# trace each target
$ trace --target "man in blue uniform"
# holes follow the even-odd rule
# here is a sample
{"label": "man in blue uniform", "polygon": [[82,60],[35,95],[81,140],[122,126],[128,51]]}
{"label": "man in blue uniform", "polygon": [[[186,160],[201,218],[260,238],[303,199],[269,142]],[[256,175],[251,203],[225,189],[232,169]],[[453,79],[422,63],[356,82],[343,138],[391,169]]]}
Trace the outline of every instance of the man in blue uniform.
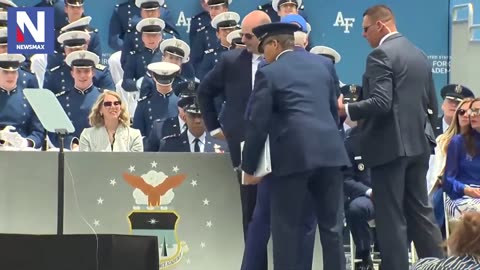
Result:
{"label": "man in blue uniform", "polygon": [[[17,84],[18,86],[22,86],[24,88],[39,88],[39,85],[37,79],[34,74],[33,74],[25,67],[24,63],[24,61],[18,70],[18,79]],[[0,28],[0,53],[7,53],[8,43],[8,33],[7,28]]]}
{"label": "man in blue uniform", "polygon": [[[46,72],[43,88],[48,89],[55,93],[58,93],[70,89],[74,86],[74,79],[71,74],[71,69],[64,59],[61,64],[50,69]],[[83,31],[69,31],[59,36],[58,41],[59,43],[63,44],[64,55],[67,57],[71,52],[86,50],[89,34]],[[113,90],[115,89],[108,67],[100,64],[96,63],[94,70],[93,84],[100,89],[108,89]]]}
{"label": "man in blue uniform", "polygon": [[160,150],[161,142],[164,137],[171,136],[178,136],[186,130],[187,126],[185,122],[186,118],[184,109],[187,105],[192,103],[192,100],[196,93],[199,83],[192,81],[186,81],[188,82],[183,82],[178,85],[178,89],[180,89],[179,99],[177,103],[178,109],[178,116],[165,119],[158,119],[154,121],[152,129],[148,137],[145,142],[144,152],[159,152]]}
{"label": "man in blue uniform", "polygon": [[[101,93],[102,90],[93,85],[93,79],[95,66],[99,63],[99,57],[93,53],[88,51],[76,51],[67,55],[65,62],[71,69],[71,75],[74,80],[74,86],[67,89],[56,94],[58,100],[69,118],[72,122],[75,129],[74,133],[70,134],[65,137],[65,148],[69,149],[76,150],[78,146],[78,140],[83,129],[90,127],[88,117],[94,104]],[[49,134],[50,139],[54,147],[59,147],[59,141],[55,134]]]}
{"label": "man in blue uniform", "polygon": [[191,19],[189,31],[189,44],[193,45],[197,40],[198,33],[206,26],[210,24],[211,20],[211,18],[209,12],[208,0],[199,0],[202,10],[201,12],[193,16]]}
{"label": "man in blue uniform", "polygon": [[196,98],[192,98],[190,103],[185,106],[186,121],[187,129],[179,135],[172,135],[164,137],[161,144],[160,152],[196,152],[194,153],[211,152],[222,153],[226,151],[226,146],[224,141],[215,138],[208,134],[205,127],[200,109],[196,102]]}
{"label": "man in blue uniform", "polygon": [[[373,240],[368,222],[374,219],[375,212],[372,199],[373,197],[371,186],[369,169],[365,165],[361,153],[359,135],[356,123],[348,119],[344,125],[346,132],[345,146],[351,162],[352,166],[344,168],[345,217],[353,238],[356,249],[356,258],[362,261],[354,267],[357,270],[373,270],[373,263],[370,255],[370,251]],[[356,102],[360,95],[362,88],[356,85],[345,85],[341,90],[345,103]]]}
{"label": "man in blue uniform", "polygon": [[151,63],[147,68],[151,73],[156,85],[156,91],[149,92],[146,96],[140,97],[134,116],[133,123],[133,127],[140,130],[141,133],[144,137],[149,135],[153,126],[154,121],[158,119],[164,119],[177,116],[178,114],[178,110],[177,106],[178,98],[174,93],[172,87],[173,80],[181,68],[175,64],[164,62]]}
{"label": "man in blue uniform", "polygon": [[67,18],[65,14],[65,8],[64,1],[60,0],[40,0],[42,1],[38,3],[33,7],[53,7],[54,9],[54,19],[55,29],[60,29],[67,24],[68,24]]}
{"label": "man in blue uniform", "polygon": [[23,91],[24,87],[17,84],[19,74],[18,70],[22,62],[26,60],[22,54],[10,54],[2,53],[0,56],[0,140],[0,146],[11,146],[17,148],[23,148],[28,147],[37,148],[41,147],[44,136],[44,129],[38,119],[24,95]]}
{"label": "man in blue uniform", "polygon": [[[272,1],[271,1],[259,6],[258,5],[258,10],[259,10],[263,11],[267,13],[271,19],[272,22],[276,22],[280,21],[280,17],[278,13],[278,10],[274,9],[272,5],[273,5]],[[305,17],[303,13],[302,15],[302,11],[304,10],[304,5],[302,4],[302,0],[301,0],[297,2],[299,6],[297,9],[301,15]],[[274,1],[277,5],[282,1]],[[289,1],[285,1],[283,2],[287,2]]]}
{"label": "man in blue uniform", "polygon": [[[305,199],[311,195],[318,223],[323,249],[324,268],[345,270],[345,261],[342,238],[343,218],[343,201],[338,199],[343,196],[343,189],[341,167],[349,165],[349,160],[342,140],[337,128],[338,116],[336,101],[336,88],[331,71],[319,56],[293,50],[294,46],[294,32],[299,30],[299,26],[289,23],[270,23],[253,28],[253,32],[260,42],[259,49],[269,64],[257,70],[251,110],[248,116],[241,168],[245,173],[244,181],[248,184],[258,184],[262,179],[255,176],[262,151],[268,136],[271,150],[271,177],[264,179],[269,185],[271,208],[271,223],[275,269],[303,269],[302,259],[306,251],[303,247],[302,235],[305,212],[312,207],[311,200]],[[315,144],[309,143],[317,138],[328,140],[329,144]],[[284,198],[303,198],[289,200]]]}
{"label": "man in blue uniform", "polygon": [[223,12],[213,18],[211,25],[216,31],[216,38],[220,41],[209,49],[205,51],[201,62],[196,70],[196,74],[197,78],[201,81],[204,77],[215,65],[218,61],[223,52],[228,51],[230,46],[227,40],[227,35],[235,29],[236,29],[239,23],[240,19],[240,14],[233,12]]}
{"label": "man in blue uniform", "polygon": [[[161,58],[155,57],[152,60],[152,62],[157,62],[161,61],[175,64],[180,67],[180,71],[175,78],[172,86],[174,93],[178,96],[182,89],[179,85],[195,79],[195,74],[192,66],[190,62],[190,48],[187,43],[181,40],[177,39],[166,39],[160,44]],[[144,96],[151,91],[155,91],[155,84],[149,72],[144,78],[141,83],[140,92],[140,96]]]}
{"label": "man in blue uniform", "polygon": [[[113,50],[118,51],[122,48],[124,41],[124,37],[128,30],[134,29],[136,24],[141,20],[140,15],[140,8],[136,7],[135,0],[128,0],[124,2],[116,5],[110,19],[109,28],[109,39],[108,41],[109,45]],[[162,3],[164,4],[160,8],[160,17],[164,20],[166,24],[175,26],[175,24],[172,17],[170,12],[167,8],[166,3]]]}
{"label": "man in blue uniform", "polygon": [[[212,27],[211,22],[196,29],[197,33],[194,38],[191,42],[192,54],[192,64],[197,71],[206,51],[212,48],[216,48],[219,43],[216,33],[216,29]],[[208,0],[207,3],[209,11],[210,19],[212,20],[218,15],[229,10],[229,6],[233,0]]]}

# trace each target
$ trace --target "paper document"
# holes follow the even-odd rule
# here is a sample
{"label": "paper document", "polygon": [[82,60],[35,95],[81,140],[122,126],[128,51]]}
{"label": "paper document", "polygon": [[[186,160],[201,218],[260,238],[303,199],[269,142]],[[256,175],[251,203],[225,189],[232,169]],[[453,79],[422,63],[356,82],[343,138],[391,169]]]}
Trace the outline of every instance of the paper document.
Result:
{"label": "paper document", "polygon": [[[254,174],[254,176],[258,177],[262,177],[272,172],[271,164],[270,147],[269,136],[267,136],[264,147],[262,150],[258,165],[256,170]],[[243,150],[245,142],[241,142],[241,151],[243,154]],[[244,182],[244,177],[243,175],[244,173],[242,171],[242,184],[246,184]]]}

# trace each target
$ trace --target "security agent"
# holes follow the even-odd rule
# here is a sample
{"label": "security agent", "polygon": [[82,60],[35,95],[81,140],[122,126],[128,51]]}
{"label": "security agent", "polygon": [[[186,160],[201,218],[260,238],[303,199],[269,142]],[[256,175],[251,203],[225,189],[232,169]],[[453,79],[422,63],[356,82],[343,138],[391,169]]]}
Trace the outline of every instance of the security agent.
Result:
{"label": "security agent", "polygon": [[41,0],[40,2],[34,5],[34,7],[53,7],[54,9],[54,19],[55,29],[59,29],[68,24],[68,22],[65,15],[65,10],[64,12],[65,6],[64,1],[60,0]]}
{"label": "security agent", "polygon": [[240,29],[232,31],[228,34],[226,39],[227,39],[228,44],[230,44],[229,50],[235,49],[237,48],[242,49],[246,47],[244,43],[242,42],[241,29]]}
{"label": "security agent", "polygon": [[[121,51],[120,62],[122,66],[125,66],[127,57],[131,51],[137,50],[143,47],[143,43],[141,38],[139,37],[139,33],[136,29],[131,29],[127,30],[124,41]],[[164,3],[164,0],[136,0],[135,4],[140,9],[141,19],[152,18],[161,18],[161,7]],[[164,20],[164,26],[162,29],[162,37],[166,39],[167,38],[179,37],[179,34],[173,25],[166,24]]]}
{"label": "security agent", "polygon": [[177,103],[178,109],[178,116],[165,119],[158,119],[154,121],[152,129],[148,137],[145,142],[145,152],[160,152],[161,142],[164,137],[174,136],[178,136],[186,130],[187,126],[185,122],[185,113],[184,109],[187,105],[193,103],[192,99],[196,94],[196,90],[198,87],[199,83],[194,81],[186,81],[188,82],[183,82],[178,85],[180,92],[179,99]]}
{"label": "security agent", "polygon": [[[195,70],[198,70],[200,64],[204,56],[205,51],[216,47],[219,43],[216,33],[216,30],[212,26],[210,22],[208,24],[196,29],[197,33],[194,40],[192,40],[190,44],[192,49],[192,64]],[[218,15],[224,12],[229,11],[229,6],[232,2],[232,0],[208,0],[207,2],[209,15],[212,20]]]}
{"label": "security agent", "polygon": [[[18,73],[18,76],[17,85],[21,86],[24,88],[39,88],[38,82],[37,79],[34,74],[33,74],[26,68],[24,64],[26,62],[22,61],[22,63],[19,69],[17,69]],[[0,53],[7,53],[8,43],[8,33],[7,28],[0,28]]]}
{"label": "security agent", "polygon": [[474,98],[474,94],[468,87],[458,84],[450,84],[443,87],[440,92],[443,99],[443,104],[442,102],[441,108],[443,112],[443,115],[437,119],[436,125],[434,131],[436,137],[444,133],[448,128],[452,121],[457,107],[459,103],[465,98]]}
{"label": "security agent", "polygon": [[215,65],[218,61],[223,52],[228,51],[230,46],[226,38],[229,33],[236,29],[240,21],[240,14],[233,12],[223,12],[213,18],[211,25],[216,31],[216,37],[220,42],[213,47],[205,51],[202,60],[199,65],[196,71],[197,78],[201,81],[204,77]]}
{"label": "security agent", "polygon": [[0,56],[0,102],[1,106],[0,115],[0,126],[2,129],[0,132],[0,145],[5,146],[12,146],[16,148],[21,148],[30,147],[37,148],[41,147],[44,134],[44,129],[38,119],[23,93],[24,86],[17,84],[19,75],[18,71],[23,61],[25,61],[25,57],[20,54],[10,54],[2,53]]}
{"label": "security agent", "polygon": [[[128,30],[134,29],[138,21],[141,20],[140,13],[140,8],[136,7],[135,0],[128,0],[124,2],[116,5],[110,19],[109,28],[109,36],[108,43],[110,47],[115,51],[121,50],[124,42],[125,35]],[[167,4],[163,2],[163,4],[160,8],[160,17],[169,25],[175,25],[173,18],[170,12],[167,8]]]}
{"label": "security agent", "polygon": [[[64,59],[62,57],[62,62],[58,65],[50,69],[46,72],[43,87],[44,89],[48,89],[55,93],[58,93],[70,89],[74,86],[74,80],[71,74],[71,69]],[[60,35],[57,40],[62,46],[64,51],[61,55],[66,57],[73,52],[78,51],[85,51],[89,37],[90,37],[88,33],[84,31],[69,31]],[[113,81],[108,67],[97,62],[94,68],[93,84],[100,89],[114,89]]]}
{"label": "security agent", "polygon": [[[349,160],[337,127],[338,116],[334,80],[328,63],[321,63],[321,57],[299,51],[294,51],[294,32],[299,30],[298,25],[287,23],[270,23],[253,28],[253,32],[260,41],[259,49],[269,64],[257,70],[251,111],[246,115],[247,119],[246,133],[241,165],[246,184],[257,184],[261,181],[267,181],[270,194],[271,225],[274,255],[274,264],[276,269],[299,269],[305,252],[310,252],[313,247],[303,248],[304,242],[302,237],[303,223],[307,215],[313,213],[307,209],[314,207],[320,233],[323,250],[324,268],[345,270],[345,262],[342,237],[343,203],[338,199],[343,195],[342,174],[340,168],[349,165]],[[267,135],[270,143],[272,172],[264,179],[254,176]],[[312,144],[308,142],[320,137],[326,139],[329,144]],[[301,200],[285,200],[286,197],[301,198]],[[313,201],[307,200],[310,195]],[[285,74],[291,75],[285,79]]]}
{"label": "security agent", "polygon": [[197,153],[206,152],[215,152],[220,153],[225,152],[226,148],[224,141],[214,138],[209,134],[206,131],[201,112],[195,97],[189,101],[192,101],[184,107],[185,109],[187,129],[179,135],[173,135],[164,137],[161,144],[160,152],[193,152]]}
{"label": "security agent", "polygon": [[177,106],[178,98],[174,93],[172,88],[172,84],[176,75],[178,74],[180,67],[175,64],[164,62],[155,63],[149,64],[147,68],[151,73],[156,85],[156,91],[149,92],[146,96],[140,97],[134,116],[133,123],[133,127],[141,131],[142,136],[148,136],[150,133],[153,126],[153,122],[158,119],[163,119],[178,116],[178,110]]}
{"label": "security agent", "polygon": [[159,48],[162,40],[162,32],[165,27],[165,23],[162,19],[156,18],[149,18],[141,20],[137,25],[136,29],[141,35],[141,37],[143,44],[142,48],[135,51],[131,51],[129,56],[127,57],[122,84],[123,89],[128,92],[135,92],[140,90],[137,87],[137,80],[142,77],[147,73],[147,67],[152,61],[155,58],[159,60],[162,54]]}
{"label": "security agent", "polygon": [[[375,213],[372,199],[373,195],[372,193],[369,169],[364,165],[361,153],[358,129],[355,122],[347,119],[344,125],[346,132],[345,146],[351,162],[352,166],[343,168],[344,180],[345,210],[346,220],[352,234],[356,249],[356,259],[361,259],[360,263],[356,265],[356,270],[373,270],[373,263],[370,254],[370,249],[373,241],[368,222],[374,218]],[[345,103],[355,102],[359,99],[362,88],[361,86],[350,84],[352,85],[346,85],[341,88]]]}
{"label": "security agent", "polygon": [[[91,109],[93,105],[102,91],[102,90],[93,85],[93,79],[95,67],[99,62],[99,57],[90,51],[76,51],[67,55],[65,62],[71,69],[71,75],[74,80],[74,86],[67,89],[56,94],[58,100],[67,115],[72,122],[75,129],[74,133],[68,134],[65,138],[65,148],[75,150],[78,146],[78,139],[83,130],[84,129],[90,127],[88,119]],[[54,134],[49,134],[50,140],[55,147],[59,147],[59,142],[57,136]]]}
{"label": "security agent", "polygon": [[[180,84],[188,83],[190,81],[195,79],[195,73],[192,66],[190,62],[190,48],[187,43],[179,39],[172,38],[165,40],[160,44],[160,48],[161,54],[156,56],[152,59],[152,63],[155,62],[166,62],[178,65],[180,67],[180,71],[175,78],[172,86],[174,93],[178,96],[182,92],[182,88]],[[148,71],[141,84],[140,91],[140,96],[145,96],[151,91],[155,91],[156,87],[151,75]],[[162,58],[158,58],[159,55]]]}

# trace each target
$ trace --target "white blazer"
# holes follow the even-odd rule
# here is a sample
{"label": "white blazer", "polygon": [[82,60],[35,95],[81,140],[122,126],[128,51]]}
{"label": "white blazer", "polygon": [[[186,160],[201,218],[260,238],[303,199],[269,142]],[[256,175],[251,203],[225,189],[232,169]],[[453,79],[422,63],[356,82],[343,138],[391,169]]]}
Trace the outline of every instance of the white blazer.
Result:
{"label": "white blazer", "polygon": [[107,131],[105,127],[93,127],[84,129],[80,137],[80,142],[79,151],[94,152],[143,152],[143,142],[141,134],[139,130],[119,125],[115,134],[115,138],[112,149]]}

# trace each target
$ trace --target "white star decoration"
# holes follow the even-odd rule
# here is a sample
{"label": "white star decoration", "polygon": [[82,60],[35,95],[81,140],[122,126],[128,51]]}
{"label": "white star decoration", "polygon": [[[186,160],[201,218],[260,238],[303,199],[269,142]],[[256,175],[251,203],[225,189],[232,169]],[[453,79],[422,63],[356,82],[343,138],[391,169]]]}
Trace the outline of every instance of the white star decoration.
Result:
{"label": "white star decoration", "polygon": [[201,245],[200,243],[201,248],[205,248],[206,246],[205,242],[201,242]]}
{"label": "white star decoration", "polygon": [[94,226],[96,227],[100,226],[100,221],[95,219],[94,222]]}
{"label": "white star decoration", "polygon": [[178,166],[174,166],[172,170],[174,173],[177,173],[179,170]]}
{"label": "white star decoration", "polygon": [[191,260],[189,258],[186,260],[186,264],[191,264]]}
{"label": "white star decoration", "polygon": [[115,186],[116,182],[116,180],[115,179],[111,179],[110,181],[110,185]]}
{"label": "white star decoration", "polygon": [[212,221],[207,221],[206,223],[206,227],[211,228],[213,225]]}
{"label": "white star decoration", "polygon": [[197,180],[192,180],[190,184],[192,185],[192,187],[198,186],[197,185]]}
{"label": "white star decoration", "polygon": [[158,221],[152,218],[153,219],[151,219],[147,222],[150,223],[152,225],[156,224]]}
{"label": "white star decoration", "polygon": [[129,168],[130,173],[131,172],[134,172],[135,170],[135,166],[132,166],[132,164]]}
{"label": "white star decoration", "polygon": [[97,202],[99,205],[103,204],[104,201],[103,198],[99,197],[97,200]]}
{"label": "white star decoration", "polygon": [[206,197],[203,201],[204,206],[209,205],[209,201]]}
{"label": "white star decoration", "polygon": [[157,162],[153,161],[151,164],[152,168],[157,168]]}

